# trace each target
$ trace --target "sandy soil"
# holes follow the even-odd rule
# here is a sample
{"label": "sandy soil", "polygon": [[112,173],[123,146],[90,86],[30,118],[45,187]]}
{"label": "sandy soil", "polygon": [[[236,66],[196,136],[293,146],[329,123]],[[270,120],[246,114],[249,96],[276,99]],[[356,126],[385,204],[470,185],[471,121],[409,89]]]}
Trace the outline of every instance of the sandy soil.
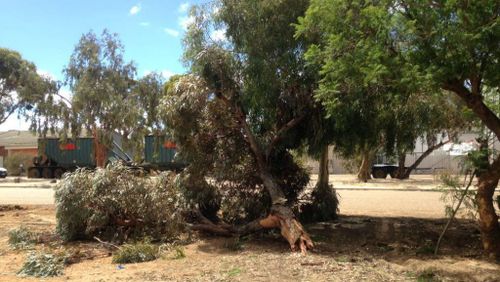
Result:
{"label": "sandy soil", "polygon": [[[232,239],[200,236],[195,242],[183,246],[187,257],[174,260],[171,252],[165,252],[162,258],[152,262],[123,265],[123,269],[112,263],[107,249],[95,242],[78,242],[61,247],[71,252],[78,250],[93,254],[94,258],[73,264],[65,268],[63,276],[43,280],[48,281],[252,281],[414,281],[421,273],[429,273],[444,281],[500,281],[500,265],[489,262],[481,256],[478,230],[473,221],[459,220],[450,230],[442,247],[440,256],[432,256],[429,252],[444,223],[444,219],[426,219],[391,217],[343,216],[339,221],[306,226],[316,244],[315,250],[306,256],[290,252],[287,245],[278,233],[255,235],[244,242],[241,251],[232,251],[227,247]],[[54,206],[29,206],[25,209],[0,210],[0,281],[21,281],[38,279],[17,277],[16,273],[21,267],[28,251],[11,250],[7,243],[9,230],[22,224],[37,232],[53,232],[55,225]],[[36,245],[37,249],[49,249],[60,248],[46,244]]]}

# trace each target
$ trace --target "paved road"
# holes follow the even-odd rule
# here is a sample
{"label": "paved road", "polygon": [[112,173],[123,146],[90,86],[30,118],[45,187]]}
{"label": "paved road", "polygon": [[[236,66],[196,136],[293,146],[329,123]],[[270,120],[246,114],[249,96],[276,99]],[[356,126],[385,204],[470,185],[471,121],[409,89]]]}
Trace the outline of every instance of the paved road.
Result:
{"label": "paved road", "polygon": [[[429,191],[405,191],[383,190],[339,190],[341,214],[383,216],[405,216],[414,217],[437,218],[444,216],[444,204],[440,199],[441,193]],[[25,188],[8,188],[4,186],[0,190],[0,204],[53,204],[53,199],[54,193],[53,189]]]}

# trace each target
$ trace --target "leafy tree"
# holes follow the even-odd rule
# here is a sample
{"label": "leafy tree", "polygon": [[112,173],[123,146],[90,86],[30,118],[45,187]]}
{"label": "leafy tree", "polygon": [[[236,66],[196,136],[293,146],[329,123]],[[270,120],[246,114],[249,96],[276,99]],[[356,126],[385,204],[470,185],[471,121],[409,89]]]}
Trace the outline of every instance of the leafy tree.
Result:
{"label": "leafy tree", "polygon": [[397,107],[405,104],[407,96],[417,90],[416,84],[417,78],[414,72],[404,72],[408,67],[397,51],[383,8],[363,9],[363,1],[312,1],[305,17],[300,19],[300,23],[297,27],[297,36],[308,38],[316,42],[309,47],[305,56],[308,62],[317,66],[321,79],[315,96],[323,104],[327,111],[336,121],[336,131],[339,138],[335,139],[336,149],[346,156],[362,155],[362,160],[358,177],[362,181],[369,179],[372,161],[377,151],[394,141],[394,123]]}
{"label": "leafy tree", "polygon": [[[485,88],[496,89],[494,96],[499,97],[498,87],[500,83],[499,70],[500,52],[499,48],[500,36],[500,3],[496,1],[433,1],[423,3],[419,1],[403,1],[398,4],[398,13],[405,22],[404,28],[400,31],[403,38],[403,43],[410,47],[407,51],[408,59],[430,77],[437,87],[452,92],[463,101],[466,105],[496,137],[500,141],[500,117],[484,101]],[[487,253],[500,259],[500,225],[493,204],[492,198],[500,177],[500,156],[496,156],[493,160],[488,160],[478,177],[478,190],[476,196],[478,207],[483,246]]]}
{"label": "leafy tree", "polygon": [[[385,91],[387,95],[397,97],[398,93],[411,93],[415,87],[428,87],[432,93],[442,90],[450,91],[462,100],[466,106],[500,139],[500,118],[484,102],[483,90],[487,87],[497,90],[500,78],[498,61],[500,53],[498,46],[500,31],[499,17],[500,5],[497,1],[421,1],[411,0],[399,1],[395,0],[379,1],[313,1],[302,24],[304,32],[321,30],[324,44],[310,49],[308,53],[311,59],[322,59],[324,80],[317,96],[327,95],[323,101],[337,103],[331,92],[341,91],[341,79],[352,80],[356,73],[363,74],[355,82],[346,85],[356,89],[360,87],[377,87],[381,81],[399,91]],[[500,157],[497,156],[483,167],[478,179],[478,190],[476,198],[478,206],[483,245],[487,253],[500,258],[500,228],[492,200],[500,175]]]}
{"label": "leafy tree", "polygon": [[126,62],[123,56],[124,48],[117,35],[104,30],[99,38],[93,31],[83,35],[71,56],[69,64],[65,69],[66,81],[73,93],[71,101],[72,124],[65,123],[65,131],[71,130],[75,136],[78,136],[83,128],[95,135],[103,146],[97,146],[96,161],[98,166],[104,166],[107,148],[112,142],[112,136],[113,132],[119,132],[126,136],[135,129],[137,121],[142,114],[138,109],[131,93],[135,82],[134,77],[136,73],[136,68],[132,62]]}
{"label": "leafy tree", "polygon": [[[395,154],[398,158],[398,163],[399,167],[394,177],[401,179],[407,179],[413,170],[419,166],[421,162],[435,150],[450,142],[455,141],[458,137],[459,133],[463,131],[464,127],[471,125],[470,121],[461,116],[465,106],[447,93],[445,94],[437,93],[433,95],[426,93],[415,93],[408,96],[408,101],[400,106],[396,106],[395,110],[396,114],[394,120],[394,141],[386,145],[386,155]],[[426,143],[427,149],[408,167],[405,166],[406,158],[406,154],[414,151],[416,141],[419,137]]]}
{"label": "leafy tree", "polygon": [[[209,163],[223,166],[233,164],[233,171],[228,171],[220,178],[229,177],[231,173],[247,167],[253,170],[249,174],[268,194],[270,206],[268,216],[249,223],[238,229],[246,231],[274,227],[279,227],[293,249],[298,246],[304,251],[312,246],[312,242],[300,223],[296,219],[290,207],[296,192],[280,173],[290,174],[294,165],[287,150],[297,148],[305,138],[303,129],[313,104],[312,95],[315,78],[306,67],[303,57],[304,41],[294,38],[294,29],[292,25],[305,10],[309,1],[245,1],[225,0],[205,9],[194,9],[192,15],[196,18],[185,39],[185,59],[191,69],[192,74],[176,88],[193,89],[178,96],[194,100],[199,110],[189,110],[189,103],[181,103],[180,110],[197,113],[193,118],[191,131],[186,130],[186,135],[195,130],[203,133],[208,137],[196,141],[195,146],[206,146],[218,153],[210,155]],[[211,36],[215,30],[225,30],[225,40],[214,40]],[[208,115],[213,123],[197,123],[197,115]],[[187,141],[178,141],[181,152],[192,144]],[[221,141],[220,147],[235,146],[230,150],[218,149]],[[221,226],[212,226],[212,231],[219,230]],[[203,140],[215,140],[206,144]],[[221,160],[230,160],[227,164]],[[241,182],[237,178],[236,185]]]}
{"label": "leafy tree", "polygon": [[0,124],[6,121],[9,116],[16,112],[20,115],[24,116],[32,121],[32,128],[37,129],[43,122],[48,128],[52,121],[50,118],[44,119],[38,119],[43,111],[55,102],[55,94],[59,88],[57,83],[48,78],[38,75],[35,65],[23,59],[18,52],[0,47]]}

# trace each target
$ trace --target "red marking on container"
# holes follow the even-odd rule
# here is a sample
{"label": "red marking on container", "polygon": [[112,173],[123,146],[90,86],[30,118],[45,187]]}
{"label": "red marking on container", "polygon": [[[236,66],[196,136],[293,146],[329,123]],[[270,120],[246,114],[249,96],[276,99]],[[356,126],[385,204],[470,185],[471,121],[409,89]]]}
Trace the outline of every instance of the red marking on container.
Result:
{"label": "red marking on container", "polygon": [[64,144],[62,147],[62,150],[76,150],[76,145],[73,143],[66,143],[68,144]]}
{"label": "red marking on container", "polygon": [[176,148],[176,144],[170,141],[166,141],[163,145],[164,148],[170,149],[174,149]]}

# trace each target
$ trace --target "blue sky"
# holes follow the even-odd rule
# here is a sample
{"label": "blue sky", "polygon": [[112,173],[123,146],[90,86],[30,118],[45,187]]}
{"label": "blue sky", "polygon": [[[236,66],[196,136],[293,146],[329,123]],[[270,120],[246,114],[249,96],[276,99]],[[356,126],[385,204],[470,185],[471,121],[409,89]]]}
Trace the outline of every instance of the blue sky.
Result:
{"label": "blue sky", "polygon": [[[0,47],[8,48],[20,52],[25,59],[35,63],[39,71],[60,80],[64,79],[62,71],[82,34],[86,33],[91,30],[99,34],[106,28],[110,31],[118,34],[125,47],[125,56],[128,61],[132,60],[136,63],[139,77],[151,71],[160,71],[166,76],[185,71],[180,60],[182,53],[181,39],[184,33],[184,26],[188,20],[187,14],[190,5],[208,1],[196,0],[187,1],[177,0],[146,0],[140,1],[118,0],[11,0],[0,0]],[[28,125],[12,116],[6,123],[0,125],[0,131],[12,129],[26,129]]]}

